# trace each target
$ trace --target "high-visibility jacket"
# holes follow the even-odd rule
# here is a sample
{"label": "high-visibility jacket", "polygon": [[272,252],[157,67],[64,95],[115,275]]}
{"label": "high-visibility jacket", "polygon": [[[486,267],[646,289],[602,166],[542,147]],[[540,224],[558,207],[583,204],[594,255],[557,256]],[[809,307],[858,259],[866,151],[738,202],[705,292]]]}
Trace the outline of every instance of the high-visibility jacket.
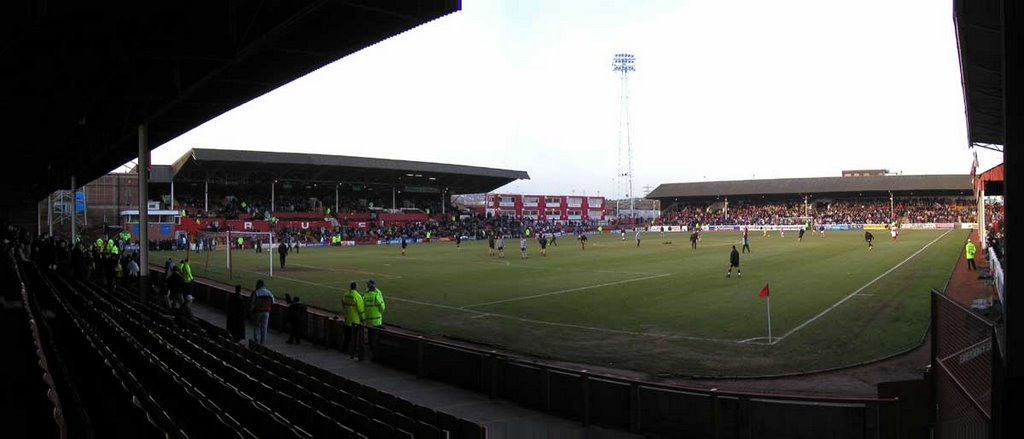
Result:
{"label": "high-visibility jacket", "polygon": [[966,243],[965,249],[965,253],[966,259],[974,259],[975,257],[976,251],[976,247],[971,240]]}
{"label": "high-visibility jacket", "polygon": [[115,245],[109,245],[108,243],[108,251],[113,255],[118,255],[119,253],[119,248]]}
{"label": "high-visibility jacket", "polygon": [[190,264],[187,262],[182,262],[179,266],[179,270],[183,279],[187,283],[191,283],[194,278],[192,274]]}
{"label": "high-visibility jacket", "polygon": [[343,310],[345,318],[345,324],[349,326],[360,323],[362,320],[365,313],[364,303],[362,295],[356,290],[352,289],[345,293],[342,298],[343,304]]}
{"label": "high-visibility jacket", "polygon": [[370,326],[380,326],[382,323],[382,316],[385,310],[385,304],[383,296],[380,290],[375,288],[363,294],[363,298],[365,313],[365,323]]}

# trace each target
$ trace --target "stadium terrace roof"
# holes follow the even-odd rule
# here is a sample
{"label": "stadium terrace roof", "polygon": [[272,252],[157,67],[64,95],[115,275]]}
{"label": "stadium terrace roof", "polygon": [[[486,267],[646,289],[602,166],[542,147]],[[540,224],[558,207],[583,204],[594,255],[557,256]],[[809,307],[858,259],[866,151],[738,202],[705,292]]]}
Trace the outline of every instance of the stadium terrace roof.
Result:
{"label": "stadium terrace roof", "polygon": [[967,117],[969,143],[973,145],[1005,145],[1003,106],[1003,70],[1001,4],[1001,0],[954,0],[954,17]]}
{"label": "stadium terrace roof", "polygon": [[921,194],[972,194],[972,187],[971,175],[896,175],[889,176],[827,177],[702,182],[661,184],[645,198],[665,200],[681,198],[702,199],[728,196],[739,197],[801,195],[833,195],[873,193],[906,193],[913,192]]}
{"label": "stadium terrace roof", "polygon": [[407,1],[341,0],[292,1],[288,0],[234,1],[179,0],[158,2],[60,2],[26,1],[3,2],[0,9],[0,111],[4,114],[2,130],[7,141],[6,160],[18,169],[0,176],[0,202],[8,211],[15,207],[30,214],[40,200],[53,190],[69,188],[72,174],[83,185],[138,156],[137,126],[144,123],[148,126],[150,148],[154,148],[227,111],[325,65],[388,38],[461,9],[461,0],[411,0]]}
{"label": "stadium terrace roof", "polygon": [[334,183],[344,182],[375,185],[445,188],[451,194],[489,192],[518,179],[529,179],[529,175],[522,171],[436,163],[317,154],[204,149],[191,150],[176,161],[168,172],[153,170],[154,182],[169,182],[172,177],[175,182],[228,182],[241,184],[269,182],[276,180],[303,182]]}
{"label": "stadium terrace roof", "polygon": [[988,196],[995,195],[1002,195],[1004,191],[1003,187],[1005,178],[1005,164],[1001,163],[979,174],[974,182],[975,186],[975,194],[979,193],[983,189]]}

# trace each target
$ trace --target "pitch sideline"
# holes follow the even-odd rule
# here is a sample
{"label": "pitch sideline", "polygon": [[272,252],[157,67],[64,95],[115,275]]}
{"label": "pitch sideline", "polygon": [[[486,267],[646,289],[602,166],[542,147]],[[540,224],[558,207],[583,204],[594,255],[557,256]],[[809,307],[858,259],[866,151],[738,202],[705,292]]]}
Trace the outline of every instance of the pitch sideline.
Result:
{"label": "pitch sideline", "polygon": [[888,270],[867,283],[813,317],[792,329],[781,336],[774,339],[770,344],[774,345],[828,313],[856,295],[879,280],[883,278],[903,265],[915,257],[933,244],[952,232],[955,229],[950,229],[924,246],[920,249],[905,259]]}
{"label": "pitch sideline", "polygon": [[[493,313],[434,303],[398,297],[390,297],[386,300],[403,302],[475,314],[474,318],[496,317],[528,323],[561,327],[583,330],[617,334],[646,337],[673,339],[681,339],[712,342],[739,343],[738,340],[707,338],[671,334],[651,333],[595,327],[537,320],[503,314]],[[274,276],[287,280],[334,290],[344,291],[345,289],[324,284],[283,276]],[[248,270],[239,270],[254,273],[261,273]],[[661,276],[667,276],[671,274],[662,274]]]}

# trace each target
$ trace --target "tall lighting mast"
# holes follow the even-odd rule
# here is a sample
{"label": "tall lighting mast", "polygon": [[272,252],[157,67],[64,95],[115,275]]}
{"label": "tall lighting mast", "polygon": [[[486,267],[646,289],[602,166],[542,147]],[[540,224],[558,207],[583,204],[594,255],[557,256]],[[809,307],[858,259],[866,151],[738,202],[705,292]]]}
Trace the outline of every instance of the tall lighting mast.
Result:
{"label": "tall lighting mast", "polygon": [[617,178],[620,183],[623,177],[628,178],[628,197],[630,201],[630,217],[635,217],[635,203],[633,191],[633,153],[630,140],[629,101],[628,79],[631,72],[635,71],[635,56],[628,53],[618,53],[613,56],[613,71],[620,73],[620,114],[618,140],[618,167]]}

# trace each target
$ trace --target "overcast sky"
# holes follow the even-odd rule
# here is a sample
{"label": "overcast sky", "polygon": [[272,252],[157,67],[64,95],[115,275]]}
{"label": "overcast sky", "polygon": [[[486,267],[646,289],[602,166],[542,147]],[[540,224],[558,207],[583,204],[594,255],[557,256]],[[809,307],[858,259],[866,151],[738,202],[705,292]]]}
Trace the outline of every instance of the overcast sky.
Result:
{"label": "overcast sky", "polygon": [[[614,190],[619,140],[620,77],[612,70],[612,55],[622,51],[636,55],[636,70],[630,77],[631,142],[634,150],[634,195],[641,196],[660,183],[760,178],[838,176],[843,169],[881,168],[905,174],[968,173],[972,157],[967,145],[963,98],[950,0],[789,1],[463,0],[463,10],[397,36],[338,61],[237,108],[155,149],[152,162],[167,165],[193,147],[305,152],[463,164],[528,171],[532,180],[513,183],[498,191],[540,194],[584,193],[622,198],[626,188]],[[979,151],[982,170],[1001,161],[1000,154]]]}

